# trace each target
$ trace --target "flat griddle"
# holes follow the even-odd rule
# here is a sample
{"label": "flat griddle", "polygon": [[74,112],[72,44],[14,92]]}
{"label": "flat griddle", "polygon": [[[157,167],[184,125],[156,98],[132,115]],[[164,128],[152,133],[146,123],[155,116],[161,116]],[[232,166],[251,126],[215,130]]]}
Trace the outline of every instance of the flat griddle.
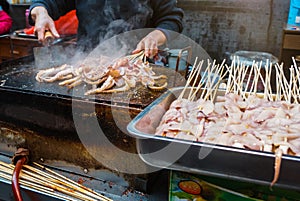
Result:
{"label": "flat griddle", "polygon": [[[97,94],[95,97],[91,96],[86,96],[82,93],[73,93],[73,90],[78,90],[78,88],[70,90],[66,87],[60,86],[59,87],[58,82],[48,83],[40,83],[35,80],[35,76],[39,69],[36,67],[32,56],[31,56],[7,62],[0,64],[0,72],[1,90],[12,90],[19,91],[23,93],[30,93],[38,95],[43,95],[51,97],[74,98],[85,100],[91,100],[95,102],[102,103],[111,103],[112,99],[112,94],[110,93]],[[128,104],[128,98],[130,95],[130,101],[129,105],[134,107],[143,108],[148,105],[162,93],[158,91],[152,91],[143,86],[139,84],[135,89],[130,90],[126,92],[118,93],[113,93],[113,99],[114,103],[124,104],[124,97],[126,97],[126,104]],[[168,86],[170,87],[179,86],[184,84],[185,78],[174,72],[174,70],[156,65],[152,65],[154,70],[158,74],[163,74],[168,76]],[[85,88],[86,90],[89,88]]]}
{"label": "flat griddle", "polygon": [[[38,70],[35,66],[33,55],[19,59],[0,63],[0,79],[1,83],[0,90],[0,125],[13,125],[4,130],[5,135],[1,136],[0,152],[11,154],[15,149],[15,147],[26,146],[32,151],[32,158],[35,162],[41,158],[45,161],[51,161],[55,160],[68,162],[80,167],[91,169],[106,169],[105,166],[93,158],[86,149],[92,148],[92,151],[98,155],[109,156],[108,161],[112,160],[116,167],[110,168],[109,171],[124,169],[132,169],[132,164],[141,169],[147,169],[147,165],[137,157],[133,159],[120,156],[102,142],[95,140],[98,134],[91,126],[90,122],[96,119],[100,127],[109,141],[118,148],[129,153],[137,153],[135,139],[127,133],[126,127],[130,121],[148,105],[164,92],[151,91],[142,86],[128,92],[111,94],[99,94],[95,96],[84,96],[85,87],[80,86],[70,91],[66,87],[57,85],[59,83],[40,83],[35,80],[35,76]],[[144,191],[146,187],[141,181],[147,180],[148,176],[143,174],[138,175],[126,174],[118,171],[114,173],[123,176],[130,186]],[[172,87],[177,85],[181,85],[186,80],[170,69],[154,66],[157,71],[161,71],[169,77],[168,87]],[[74,122],[74,115],[78,118],[81,123],[81,129],[88,140],[83,147]],[[16,130],[16,132],[10,132],[10,130]],[[74,108],[76,109],[75,115]]]}
{"label": "flat griddle", "polygon": [[[85,96],[84,93],[88,88],[82,85],[70,90],[66,87],[58,85],[58,82],[48,83],[41,83],[35,80],[35,76],[39,69],[35,67],[33,55],[15,60],[4,62],[0,64],[0,90],[1,96],[0,101],[1,105],[0,110],[0,120],[13,122],[17,122],[20,125],[29,126],[34,128],[38,127],[46,132],[51,131],[64,134],[75,131],[72,125],[72,104],[78,106],[84,114],[86,106],[90,104],[96,105],[95,109],[100,121],[103,123],[103,121],[112,123],[111,114],[108,114],[112,107],[116,108],[120,108],[130,112],[133,118],[136,115],[163,93],[163,91],[152,91],[148,89],[140,84],[135,88],[126,92],[109,94],[98,94],[94,96]],[[181,86],[185,83],[185,78],[171,69],[152,65],[157,74],[163,74],[168,76],[168,87]],[[119,122],[119,124],[126,126],[127,122]]]}

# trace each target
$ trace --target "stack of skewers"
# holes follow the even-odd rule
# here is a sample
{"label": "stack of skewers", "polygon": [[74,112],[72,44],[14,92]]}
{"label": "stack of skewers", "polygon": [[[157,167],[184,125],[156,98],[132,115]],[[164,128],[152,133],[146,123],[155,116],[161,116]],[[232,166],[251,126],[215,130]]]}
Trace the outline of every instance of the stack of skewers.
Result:
{"label": "stack of skewers", "polygon": [[[86,201],[112,201],[111,199],[106,197],[99,193],[76,182],[56,172],[37,163],[34,163],[34,166],[24,165],[20,173],[20,185],[31,189],[49,196],[52,196],[63,200]],[[0,161],[0,178],[11,181],[13,173],[15,166],[12,164],[10,164]]]}

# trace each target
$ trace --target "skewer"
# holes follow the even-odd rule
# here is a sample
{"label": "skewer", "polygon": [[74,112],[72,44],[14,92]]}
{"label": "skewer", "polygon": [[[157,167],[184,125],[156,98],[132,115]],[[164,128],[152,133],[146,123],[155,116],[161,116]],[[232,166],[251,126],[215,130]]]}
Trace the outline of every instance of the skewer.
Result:
{"label": "skewer", "polygon": [[[42,186],[41,185],[30,182],[24,180],[20,180],[20,184],[25,187],[28,187],[41,193],[46,193],[44,194],[55,196],[53,197],[59,198],[65,200],[75,201],[79,201],[82,199],[76,199],[72,197],[66,196],[62,194],[56,192],[55,193],[53,189]],[[6,179],[6,180],[10,181],[11,179],[11,175],[7,175],[2,173],[0,173],[0,178]]]}
{"label": "skewer", "polygon": [[226,89],[226,90],[225,94],[233,92],[232,91],[234,86],[234,82],[231,80],[234,78],[233,73],[233,67],[232,65],[230,66],[225,65],[225,68],[226,66],[228,72],[229,72],[228,78],[226,86],[227,86]]}
{"label": "skewer", "polygon": [[138,59],[143,60],[143,58],[145,54],[144,55],[144,50],[141,51],[135,54],[132,54],[124,57],[127,58],[130,62],[134,63],[137,59],[138,61]]}
{"label": "skewer", "polygon": [[[84,189],[85,190],[98,196],[105,200],[109,201],[113,201],[112,200],[100,194],[95,191],[84,186],[66,177],[53,171],[50,169],[35,162],[33,164],[57,176],[72,184],[73,187],[73,185]],[[25,167],[27,167],[26,165]]]}
{"label": "skewer", "polygon": [[269,65],[269,69],[268,82],[267,81],[269,88],[268,86],[269,94],[269,100],[273,100],[273,90],[271,84],[271,78],[273,70],[272,71],[273,65],[270,61]]}
{"label": "skewer", "polygon": [[204,96],[208,94],[210,92],[211,86],[211,75],[213,71],[215,62],[215,59],[212,65],[213,65],[211,68],[211,64],[208,65],[203,75],[206,75],[201,77],[204,79],[201,79],[203,84],[204,83],[205,83],[204,88],[201,95],[200,99],[204,99],[205,100]]}
{"label": "skewer", "polygon": [[[196,96],[197,92],[198,92],[205,82],[205,79],[207,79],[203,76],[202,76],[198,84],[198,88],[197,86],[198,91],[197,90],[194,92],[195,96],[194,96],[190,94],[193,98],[194,97]],[[198,72],[197,73],[195,80],[197,80],[199,75],[200,75],[202,67],[204,61],[201,61],[199,64],[201,65],[196,68],[198,69],[194,69]],[[209,68],[210,68],[210,64],[208,60],[208,65],[205,70],[203,74],[204,75],[206,75]],[[204,94],[206,89],[205,90],[205,85],[203,91],[202,89],[202,94],[200,95]],[[192,78],[190,79],[194,79],[195,73]]]}
{"label": "skewer", "polygon": [[22,179],[23,178],[26,180],[28,180],[35,183],[44,185],[45,186],[53,189],[68,195],[84,200],[92,201],[97,200],[86,195],[69,188],[64,185],[66,184],[62,182],[62,184],[56,183],[55,182],[55,181],[48,179],[50,178],[46,179],[46,178],[34,173],[35,172],[31,172],[24,170],[22,170],[21,175],[20,173]]}
{"label": "skewer", "polygon": [[223,61],[220,68],[219,69],[218,74],[222,76],[220,78],[219,76],[218,83],[217,81],[216,85],[213,96],[212,95],[211,100],[215,100],[216,95],[217,93],[217,89],[220,84],[220,83],[226,75],[226,73],[224,73],[224,67],[225,69],[224,65],[225,61],[224,59]]}
{"label": "skewer", "polygon": [[[265,77],[263,85],[264,83],[264,98],[267,99],[271,100],[269,94],[269,90],[268,86],[269,88],[268,82],[269,84],[269,72],[268,65],[269,67],[268,63],[269,65],[269,60],[266,61],[265,70]],[[263,79],[261,73],[260,72],[261,78],[262,81]]]}
{"label": "skewer", "polygon": [[234,64],[233,74],[234,72],[233,77],[233,87],[234,93],[237,93],[238,92],[237,87],[238,86],[239,86],[237,83],[236,76],[237,78],[237,72],[239,68],[238,68],[240,64],[240,63],[239,59],[236,67],[236,64]]}
{"label": "skewer", "polygon": [[291,91],[291,96],[294,104],[297,103],[298,103],[297,96],[296,88],[296,84],[297,80],[295,78],[295,72],[294,68],[290,68],[290,78],[291,78],[290,80],[291,84],[290,82],[291,87],[290,85]]}
{"label": "skewer", "polygon": [[[200,79],[200,82],[199,82],[197,87],[193,94],[190,98],[190,100],[194,100],[198,92],[201,88],[203,86],[202,82],[203,83]],[[195,79],[198,79],[198,75],[197,78]],[[198,71],[199,73],[201,72],[199,71]]]}
{"label": "skewer", "polygon": [[[251,69],[250,70],[250,74],[249,72],[247,82],[245,87],[245,91],[244,96],[247,91],[249,87],[250,82],[252,75],[254,67],[253,67],[255,63],[255,61],[253,61]],[[249,91],[249,95],[251,92],[252,91]],[[252,84],[253,86],[253,81]],[[251,87],[250,90],[252,87],[251,85]],[[247,70],[246,71],[247,73]]]}
{"label": "skewer", "polygon": [[[53,191],[55,190],[48,187],[42,186],[42,185],[38,183],[38,184],[24,180],[20,180],[20,184],[25,187],[25,186],[37,191],[40,192],[60,198],[64,200],[68,200],[77,201],[82,200],[84,199],[79,199],[72,197],[66,196],[60,193]],[[1,177],[7,180],[10,180],[11,176],[9,175],[5,175],[1,173],[0,177]]]}
{"label": "skewer", "polygon": [[183,97],[187,88],[196,72],[198,72],[194,69],[196,69],[200,66],[199,65],[201,65],[200,69],[202,67],[203,61],[200,61],[198,65],[197,65],[198,56],[195,60],[195,61],[190,74],[186,83],[181,93],[177,99],[181,100]]}
{"label": "skewer", "polygon": [[[292,93],[292,85],[293,81],[292,83],[293,77],[294,76],[290,75],[290,79],[288,85],[288,102],[291,103]],[[292,72],[290,67],[289,71],[290,69],[290,72]]]}
{"label": "skewer", "polygon": [[[225,75],[223,75],[224,65],[225,61],[224,59],[220,66],[219,65],[216,67],[214,75],[211,81],[211,82],[215,84],[210,84],[210,88],[209,93],[207,93],[204,99],[207,100],[210,96],[210,100],[213,101],[217,92],[217,87],[218,89],[219,84]],[[215,80],[218,79],[218,81]],[[223,76],[220,76],[221,75]]]}
{"label": "skewer", "polygon": [[[195,98],[193,97],[192,96],[193,90],[195,86],[196,82],[197,83],[200,73],[201,72],[199,68],[197,68],[196,71],[197,71],[196,76],[194,79],[194,81],[191,87],[190,94],[189,92],[188,100],[192,100],[191,101]],[[198,82],[198,85],[202,86],[201,80],[199,84]],[[194,92],[197,93],[197,90]]]}
{"label": "skewer", "polygon": [[258,76],[262,74],[260,74],[261,70],[262,62],[261,60],[259,66],[258,65],[255,72],[254,87],[254,94],[258,93],[257,92],[257,87],[259,78],[261,78]]}
{"label": "skewer", "polygon": [[228,73],[229,73],[229,75],[226,86],[226,94],[230,92],[231,91],[232,83],[231,81],[232,77],[231,77],[233,69],[233,64],[230,65],[232,66],[225,65],[226,68]]}
{"label": "skewer", "polygon": [[267,73],[265,76],[265,79],[264,81],[262,74],[261,75],[261,71],[258,72],[258,76],[259,78],[257,79],[260,79],[263,85],[264,89],[264,99],[268,99],[268,95],[267,84],[267,79],[269,78],[266,78],[267,77]]}
{"label": "skewer", "polygon": [[233,83],[234,92],[238,91],[242,91],[242,85],[241,87],[239,83],[238,85],[238,83],[235,76],[236,73],[232,74],[234,75],[230,74],[229,73],[230,78],[231,76],[233,81],[234,85]]}
{"label": "skewer", "polygon": [[[33,172],[31,172],[24,170],[23,172],[39,180],[41,181],[39,182],[46,182],[45,186],[49,185],[49,187],[57,188],[59,191],[63,191],[63,192],[67,191],[68,193],[71,189],[71,191],[74,197],[74,194],[80,198],[82,197],[89,200],[94,200],[87,196],[95,197],[93,195],[87,194],[88,196],[84,195],[87,193],[81,189],[68,184],[66,181],[63,181],[58,178],[52,178],[52,176],[48,174],[42,172],[37,169],[34,169],[29,166],[28,166],[24,168],[26,168],[32,171]],[[78,191],[80,192],[76,192],[76,190]]]}
{"label": "skewer", "polygon": [[[295,70],[296,72],[295,79],[299,82],[295,83],[295,87],[297,99],[297,103],[300,101],[299,96],[300,98],[300,87],[299,89],[300,85],[300,74],[299,67],[296,67]],[[299,98],[299,101],[298,100]]]}
{"label": "skewer", "polygon": [[[241,86],[243,86],[243,82],[245,77],[245,68],[246,68],[249,66],[245,67],[243,64],[242,67],[243,68],[237,68],[237,75],[238,73],[236,80],[237,80],[237,84]],[[243,89],[242,87],[238,88],[242,91],[238,91],[238,94],[241,94],[243,97],[242,92],[243,94]]]}
{"label": "skewer", "polygon": [[284,88],[283,88],[285,93],[286,93],[287,96],[286,101],[289,101],[290,97],[289,96],[290,92],[289,94],[289,85],[287,80],[285,76],[284,75],[283,66],[280,66],[280,70],[282,74],[282,79]]}
{"label": "skewer", "polygon": [[287,82],[282,69],[282,63],[279,67],[278,63],[276,66],[278,71],[279,71],[280,77],[279,81],[280,81],[279,85],[278,86],[280,87],[280,91],[284,92],[283,93],[284,99],[285,100],[287,101],[288,99],[288,94],[286,89],[287,87],[286,88],[287,83],[286,85]]}
{"label": "skewer", "polygon": [[[94,200],[113,201],[100,194],[69,179],[49,169],[46,170],[54,175],[42,171],[33,167],[25,165],[25,171],[23,168],[20,176],[23,183],[29,182],[35,185],[40,185],[43,190],[47,192],[50,188],[52,191],[56,190],[63,193],[77,198],[81,200]],[[3,163],[4,162],[0,161],[0,172],[3,172],[7,174],[12,174],[14,166],[15,165]]]}
{"label": "skewer", "polygon": [[204,78],[202,82],[205,83],[204,90],[205,88],[205,94],[204,91],[203,91],[200,98],[206,100],[208,99],[212,92],[214,88],[217,88],[211,83],[214,83],[219,73],[216,69],[218,69],[219,66],[217,65],[215,65],[215,61],[214,59],[213,65],[210,69],[210,65],[203,74],[207,76],[202,78]]}
{"label": "skewer", "polygon": [[201,77],[201,81],[199,82],[204,83],[205,83],[204,87],[202,88],[204,88],[200,97],[200,99],[203,99],[206,92],[207,94],[208,90],[207,88],[208,82],[207,78],[208,79],[207,77],[211,74],[209,74],[210,65],[208,65],[208,66],[204,72],[203,75],[205,75],[205,77],[203,76]]}
{"label": "skewer", "polygon": [[[47,192],[45,193],[53,194],[54,190],[54,189],[47,187],[43,186],[39,183],[37,181],[37,184],[32,182],[33,181],[29,182],[32,179],[26,176],[25,177],[26,180],[22,179],[20,180],[20,184],[29,187],[33,187],[33,189],[40,191]],[[8,163],[6,166],[6,164],[1,162],[0,171],[0,177],[5,178],[3,179],[11,180],[11,176],[13,172],[12,165],[11,167]],[[63,196],[60,194],[54,194],[60,197]],[[28,180],[30,180],[29,181],[25,181]],[[23,176],[24,178],[24,175]]]}
{"label": "skewer", "polygon": [[[244,84],[247,73],[248,73],[249,65],[245,66],[243,66],[241,74],[241,79],[240,83],[244,88],[243,92],[242,90],[241,93],[242,97],[245,97],[245,94],[247,90],[247,88]],[[247,81],[249,81],[251,77],[249,76],[248,75]]]}
{"label": "skewer", "polygon": [[281,95],[281,91],[279,85],[280,85],[280,81],[279,81],[281,78],[277,68],[277,66],[275,66],[276,74],[276,101],[280,99],[279,98]]}
{"label": "skewer", "polygon": [[252,67],[253,71],[253,78],[249,92],[251,94],[252,93],[256,93],[254,92],[255,84],[255,79],[258,79],[256,78],[257,74],[257,67],[258,69],[257,64],[258,63],[254,62]]}

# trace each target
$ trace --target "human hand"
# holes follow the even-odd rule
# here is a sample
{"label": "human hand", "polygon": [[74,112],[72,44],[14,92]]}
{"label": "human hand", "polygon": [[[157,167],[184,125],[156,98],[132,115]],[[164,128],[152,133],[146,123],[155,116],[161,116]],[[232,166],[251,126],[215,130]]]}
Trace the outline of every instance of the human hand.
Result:
{"label": "human hand", "polygon": [[47,41],[45,36],[48,35],[46,32],[51,32],[50,36],[51,38],[51,35],[56,38],[58,38],[60,37],[55,27],[55,25],[53,19],[49,16],[47,11],[44,7],[40,6],[37,6],[31,10],[31,14],[32,18],[35,22],[35,29],[34,31],[38,38],[38,41],[45,45]]}
{"label": "human hand", "polygon": [[151,32],[141,40],[138,44],[136,48],[132,53],[134,54],[138,53],[143,50],[145,51],[145,56],[151,58],[153,58],[158,52],[158,46],[163,45],[166,41],[167,39],[163,32],[159,30],[155,30]]}

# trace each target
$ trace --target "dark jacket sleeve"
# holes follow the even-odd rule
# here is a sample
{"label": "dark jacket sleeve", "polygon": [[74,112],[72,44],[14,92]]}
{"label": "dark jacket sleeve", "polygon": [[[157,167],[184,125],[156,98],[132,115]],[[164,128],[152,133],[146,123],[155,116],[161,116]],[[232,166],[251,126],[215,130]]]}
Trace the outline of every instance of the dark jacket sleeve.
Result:
{"label": "dark jacket sleeve", "polygon": [[175,38],[174,33],[175,32],[181,33],[183,29],[183,25],[182,22],[184,14],[183,10],[182,9],[177,7],[177,5],[176,0],[151,0],[151,5],[153,9],[152,23],[154,27],[164,32],[168,40]]}
{"label": "dark jacket sleeve", "polygon": [[[30,9],[30,13],[33,8],[37,6],[41,6],[45,7],[48,12],[49,16],[54,20],[57,20],[59,17],[64,15],[70,11],[75,9],[75,0],[33,0],[31,5],[29,9]],[[34,23],[31,17],[31,13],[29,16],[29,23],[32,25],[34,25]]]}

